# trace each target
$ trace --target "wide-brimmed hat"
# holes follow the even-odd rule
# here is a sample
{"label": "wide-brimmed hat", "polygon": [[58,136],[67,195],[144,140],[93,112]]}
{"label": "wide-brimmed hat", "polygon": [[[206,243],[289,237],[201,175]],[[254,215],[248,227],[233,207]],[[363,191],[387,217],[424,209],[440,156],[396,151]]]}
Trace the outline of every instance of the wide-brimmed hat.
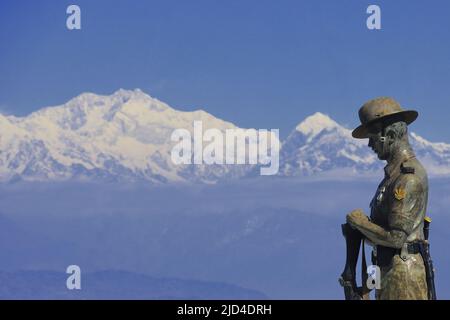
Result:
{"label": "wide-brimmed hat", "polygon": [[362,124],[352,131],[352,136],[359,139],[368,138],[369,127],[376,122],[381,120],[404,121],[408,125],[418,118],[418,112],[414,110],[403,110],[398,102],[391,98],[387,97],[380,97],[367,102],[359,109],[359,117]]}

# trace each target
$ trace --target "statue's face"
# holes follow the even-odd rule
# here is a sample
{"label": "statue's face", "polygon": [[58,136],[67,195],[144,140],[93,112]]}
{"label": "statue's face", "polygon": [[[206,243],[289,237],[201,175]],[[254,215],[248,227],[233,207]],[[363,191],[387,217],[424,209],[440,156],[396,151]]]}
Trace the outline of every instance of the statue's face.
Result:
{"label": "statue's face", "polygon": [[382,141],[382,127],[380,126],[374,126],[372,127],[371,127],[368,135],[369,137],[369,141],[368,145],[377,155],[380,160],[386,160],[388,157],[388,152],[387,143]]}

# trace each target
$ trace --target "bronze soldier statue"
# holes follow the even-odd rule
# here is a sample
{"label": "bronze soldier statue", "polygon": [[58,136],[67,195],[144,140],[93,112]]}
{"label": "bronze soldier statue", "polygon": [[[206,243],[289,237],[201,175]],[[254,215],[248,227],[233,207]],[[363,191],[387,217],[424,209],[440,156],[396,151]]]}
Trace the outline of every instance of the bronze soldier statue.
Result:
{"label": "bronze soldier statue", "polygon": [[352,132],[352,137],[360,139],[369,138],[368,146],[377,154],[379,159],[387,161],[384,171],[386,175],[379,185],[375,195],[370,204],[371,210],[370,218],[365,215],[361,209],[354,210],[346,216],[347,224],[343,225],[343,231],[347,241],[347,264],[340,281],[343,286],[351,291],[346,291],[346,299],[362,299],[368,290],[356,290],[354,276],[356,261],[349,250],[359,250],[359,242],[352,247],[348,242],[352,237],[364,240],[373,246],[372,263],[380,268],[381,287],[376,290],[376,299],[435,299],[433,266],[429,255],[428,232],[429,221],[426,215],[428,192],[428,183],[426,171],[416,158],[408,140],[407,126],[417,118],[418,112],[411,110],[403,110],[397,102],[391,98],[381,97],[367,102],[359,110],[361,125]]}

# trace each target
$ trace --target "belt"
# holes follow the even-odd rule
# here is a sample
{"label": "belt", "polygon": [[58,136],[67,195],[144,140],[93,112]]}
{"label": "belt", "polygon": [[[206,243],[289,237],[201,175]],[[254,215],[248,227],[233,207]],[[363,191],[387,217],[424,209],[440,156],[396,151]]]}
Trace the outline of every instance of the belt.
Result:
{"label": "belt", "polygon": [[[377,265],[381,267],[384,266],[388,266],[391,262],[392,258],[396,255],[401,255],[402,249],[403,248],[397,249],[378,245],[376,248],[376,256],[372,256],[372,262]],[[415,254],[420,253],[419,244],[418,242],[408,242],[410,243],[405,243],[408,254]]]}
{"label": "belt", "polygon": [[[418,242],[413,242],[411,243],[407,243],[407,250],[409,254],[415,254],[420,253],[420,249],[419,244]],[[401,251],[401,249],[397,249],[400,251]]]}

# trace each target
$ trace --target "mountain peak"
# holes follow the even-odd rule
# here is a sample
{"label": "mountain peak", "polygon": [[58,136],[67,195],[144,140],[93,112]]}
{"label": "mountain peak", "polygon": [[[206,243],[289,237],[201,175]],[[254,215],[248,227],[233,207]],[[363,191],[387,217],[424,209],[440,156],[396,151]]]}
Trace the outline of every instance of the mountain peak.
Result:
{"label": "mountain peak", "polygon": [[[102,108],[104,113],[105,112],[111,111],[114,115],[118,110],[149,109],[156,111],[163,111],[171,108],[168,105],[147,94],[138,88],[131,90],[121,88],[109,95],[101,95],[88,92],[82,93],[69,101],[62,106],[70,109],[77,110],[81,108],[83,112],[89,112],[94,109]],[[43,109],[44,110],[52,109],[52,107],[48,107]]]}
{"label": "mountain peak", "polygon": [[[171,108],[170,106],[163,102],[149,95],[141,90],[142,89],[137,88],[133,90],[127,90],[121,88],[112,94],[110,97],[120,100],[125,104],[129,101],[133,102],[137,102],[138,106],[151,109],[157,111],[163,111]],[[136,107],[136,105],[133,106]]]}
{"label": "mountain peak", "polygon": [[320,112],[317,112],[312,115],[306,118],[296,127],[296,131],[298,131],[306,135],[315,135],[319,133],[325,129],[332,129],[341,126],[337,123],[327,115]]}
{"label": "mountain peak", "polygon": [[125,102],[131,99],[154,99],[145,93],[141,90],[137,88],[132,90],[124,89],[121,88],[109,95],[101,95],[89,92],[84,92],[73,98],[68,102],[76,105],[85,102],[92,102],[100,100],[109,99],[120,100]]}
{"label": "mountain peak", "polygon": [[112,94],[112,96],[119,97],[131,98],[132,97],[151,97],[138,88],[131,90],[120,88]]}

